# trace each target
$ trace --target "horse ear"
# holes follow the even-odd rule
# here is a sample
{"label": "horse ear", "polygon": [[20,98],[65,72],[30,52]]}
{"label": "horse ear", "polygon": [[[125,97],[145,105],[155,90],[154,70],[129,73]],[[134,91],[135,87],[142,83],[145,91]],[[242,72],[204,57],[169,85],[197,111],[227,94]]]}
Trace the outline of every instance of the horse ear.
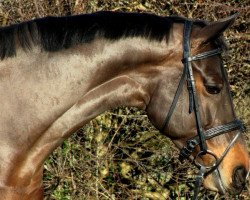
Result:
{"label": "horse ear", "polygon": [[215,22],[212,22],[207,25],[198,31],[194,36],[195,40],[196,40],[196,44],[200,45],[208,42],[214,39],[219,37],[226,29],[232,25],[235,20],[239,15],[238,13],[235,14],[229,17],[219,20]]}

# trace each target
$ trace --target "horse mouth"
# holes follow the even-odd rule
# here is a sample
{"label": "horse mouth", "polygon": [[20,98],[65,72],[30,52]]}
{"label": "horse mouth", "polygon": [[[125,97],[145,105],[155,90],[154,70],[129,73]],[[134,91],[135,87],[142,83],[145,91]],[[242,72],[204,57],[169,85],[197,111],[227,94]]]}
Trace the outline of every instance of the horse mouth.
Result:
{"label": "horse mouth", "polygon": [[219,170],[220,169],[215,169],[211,174],[211,175],[213,178],[214,187],[212,188],[209,187],[207,188],[217,192],[221,194],[226,194],[227,190],[225,186]]}
{"label": "horse mouth", "polygon": [[227,193],[228,193],[232,195],[238,195],[242,192],[246,185],[246,181],[249,176],[250,171],[247,172],[244,167],[240,166],[235,169],[233,174],[232,177],[232,183],[228,184],[226,182],[221,175],[220,169],[215,169],[211,174],[213,178],[213,187],[208,186],[207,189],[209,189],[217,192],[223,195]]}

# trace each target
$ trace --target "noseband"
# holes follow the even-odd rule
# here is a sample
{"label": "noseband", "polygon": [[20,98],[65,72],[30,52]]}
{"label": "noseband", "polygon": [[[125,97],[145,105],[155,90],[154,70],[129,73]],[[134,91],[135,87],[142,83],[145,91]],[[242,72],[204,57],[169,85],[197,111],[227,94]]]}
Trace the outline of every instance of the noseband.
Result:
{"label": "noseband", "polygon": [[[185,82],[187,82],[187,87],[189,95],[189,113],[194,112],[196,122],[197,132],[197,136],[196,136],[186,141],[186,146],[181,149],[180,154],[180,158],[181,160],[189,158],[197,146],[199,145],[200,151],[194,158],[194,163],[199,169],[199,174],[197,175],[193,200],[197,200],[199,191],[204,177],[214,171],[219,178],[219,183],[222,190],[224,190],[223,183],[222,185],[218,168],[220,164],[229,151],[235,143],[241,134],[245,129],[244,124],[238,118],[229,123],[211,128],[207,130],[204,130],[202,123],[199,107],[198,99],[192,67],[192,61],[200,60],[206,58],[213,56],[218,55],[222,52],[220,48],[215,49],[210,51],[204,52],[194,56],[191,55],[190,44],[190,39],[192,28],[192,21],[186,20],[184,26],[184,39],[183,49],[184,49],[182,62],[184,65],[183,72],[180,80],[172,103],[166,118],[163,124],[162,131],[169,125],[169,122],[173,113]],[[213,152],[208,149],[206,141],[212,138],[228,132],[234,131],[239,130],[237,134],[232,140],[219,159]],[[200,158],[205,155],[208,155],[212,157],[214,161],[211,165],[207,166],[199,162]],[[226,79],[226,72],[222,66],[222,73]]]}

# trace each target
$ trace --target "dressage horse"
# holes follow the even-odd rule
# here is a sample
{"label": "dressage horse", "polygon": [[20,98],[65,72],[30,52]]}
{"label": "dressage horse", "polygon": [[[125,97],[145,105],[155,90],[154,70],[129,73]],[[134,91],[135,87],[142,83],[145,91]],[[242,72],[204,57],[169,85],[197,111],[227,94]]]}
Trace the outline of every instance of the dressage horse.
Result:
{"label": "dressage horse", "polygon": [[221,35],[235,21],[235,15],[219,21],[210,23],[204,21],[187,19],[179,17],[162,17],[151,14],[97,12],[97,13],[66,17],[47,17],[0,28],[0,100],[1,104],[0,129],[0,200],[43,200],[43,191],[42,182],[44,161],[60,144],[74,132],[104,111],[121,106],[131,106],[146,110],[148,116],[154,126],[171,139],[181,150],[181,157],[192,159],[200,170],[196,185],[199,189],[204,177],[204,186],[209,189],[223,193],[229,192],[233,194],[239,194],[244,186],[249,169],[249,156],[241,133],[245,127],[236,117],[231,100],[227,75],[223,67],[222,60],[220,54],[227,49],[226,45]]}

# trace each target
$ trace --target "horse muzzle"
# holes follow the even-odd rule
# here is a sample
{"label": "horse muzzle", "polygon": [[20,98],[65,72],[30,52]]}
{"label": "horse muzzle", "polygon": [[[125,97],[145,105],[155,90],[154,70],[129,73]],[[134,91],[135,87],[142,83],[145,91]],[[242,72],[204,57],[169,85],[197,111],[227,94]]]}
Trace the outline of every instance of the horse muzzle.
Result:
{"label": "horse muzzle", "polygon": [[216,169],[204,179],[204,184],[205,188],[218,192],[221,194],[229,193],[233,195],[237,195],[241,193],[245,186],[248,178],[249,172],[244,166],[237,166],[233,171],[233,172],[230,177],[225,176],[223,171],[221,168],[217,169]]}

